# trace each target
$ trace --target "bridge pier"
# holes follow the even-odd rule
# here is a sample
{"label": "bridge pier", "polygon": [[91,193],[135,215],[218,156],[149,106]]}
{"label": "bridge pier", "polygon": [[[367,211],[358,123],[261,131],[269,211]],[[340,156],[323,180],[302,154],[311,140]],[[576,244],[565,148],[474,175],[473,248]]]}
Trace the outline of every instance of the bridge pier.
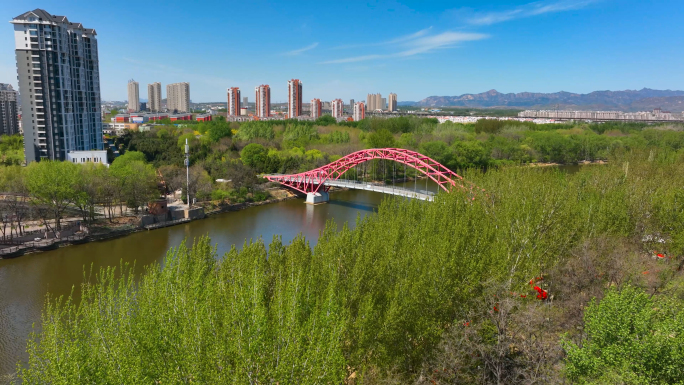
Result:
{"label": "bridge pier", "polygon": [[311,205],[326,203],[329,201],[329,194],[326,192],[318,192],[314,193],[307,193],[306,203],[309,204],[313,204]]}

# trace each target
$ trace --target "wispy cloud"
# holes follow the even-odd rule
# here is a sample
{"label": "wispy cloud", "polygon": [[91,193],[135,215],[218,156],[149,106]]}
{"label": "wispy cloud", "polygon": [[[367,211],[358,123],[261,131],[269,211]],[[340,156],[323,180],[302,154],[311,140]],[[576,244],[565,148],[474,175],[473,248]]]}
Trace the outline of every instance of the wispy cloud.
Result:
{"label": "wispy cloud", "polygon": [[298,49],[294,50],[284,53],[284,55],[289,56],[294,56],[302,54],[304,52],[311,50],[315,48],[320,44],[316,42],[308,46]]}
{"label": "wispy cloud", "polygon": [[357,48],[366,47],[381,46],[400,43],[402,42],[407,41],[426,35],[433,27],[429,27],[414,33],[403,36],[390,40],[378,42],[370,43],[357,44],[347,45],[343,45],[331,48],[333,50],[337,50]]}
{"label": "wispy cloud", "polygon": [[498,12],[476,13],[466,21],[473,25],[490,25],[515,19],[535,16],[550,13],[554,13],[580,9],[584,8],[601,0],[561,0],[552,2],[546,1],[542,1],[530,3],[521,6],[514,9]]}
{"label": "wispy cloud", "polygon": [[350,63],[388,58],[407,57],[430,52],[439,49],[451,48],[462,42],[486,39],[489,35],[477,33],[452,32],[450,31],[432,35],[428,35],[429,29],[425,29],[413,34],[402,37],[382,43],[382,45],[386,45],[394,47],[394,52],[383,54],[373,54],[356,56],[325,61],[320,64],[329,64]]}

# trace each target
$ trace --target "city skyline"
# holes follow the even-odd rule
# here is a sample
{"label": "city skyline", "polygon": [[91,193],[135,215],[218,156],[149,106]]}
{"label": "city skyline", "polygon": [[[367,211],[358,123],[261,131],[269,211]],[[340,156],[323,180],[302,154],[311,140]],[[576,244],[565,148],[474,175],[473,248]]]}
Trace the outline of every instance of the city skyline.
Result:
{"label": "city skyline", "polygon": [[[126,100],[126,90],[119,86],[132,77],[144,84],[160,81],[164,85],[181,81],[193,83],[193,102],[211,102],[223,100],[226,87],[233,86],[248,90],[259,84],[274,84],[272,102],[286,102],[287,89],[281,85],[284,79],[298,78],[307,84],[305,99],[313,97],[329,100],[340,97],[359,100],[370,90],[391,90],[401,96],[401,101],[416,101],[432,95],[453,95],[482,92],[493,88],[503,92],[579,92],[649,88],[662,89],[684,89],[684,76],[676,65],[684,56],[667,37],[682,33],[677,23],[684,12],[683,4],[672,1],[660,1],[657,6],[636,1],[557,0],[539,2],[501,1],[482,3],[467,1],[457,8],[446,2],[393,2],[373,3],[353,2],[349,9],[335,10],[334,21],[319,21],[315,14],[325,14],[330,6],[304,7],[296,12],[281,4],[210,4],[215,11],[209,16],[201,10],[189,10],[172,0],[159,17],[140,23],[130,15],[127,1],[113,7],[78,1],[67,3],[46,0],[34,5],[55,14],[65,14],[97,29],[101,47],[102,100]],[[236,7],[236,12],[251,12],[261,7],[267,27],[259,29],[256,21],[239,20],[235,27],[243,33],[229,53],[216,52],[198,61],[203,52],[224,43],[218,30],[226,25],[219,16],[228,7]],[[144,50],[131,50],[130,42],[138,36],[164,35],[174,26],[163,21],[176,18],[183,20],[184,33],[169,41],[154,41]],[[0,40],[0,81],[17,86],[10,38]],[[7,2],[0,11],[7,21],[27,10],[25,5]],[[152,4],[136,4],[136,14],[160,13]],[[273,33],[281,38],[263,45],[253,43]],[[188,55],[172,55],[172,60],[160,59],[179,46]],[[140,99],[150,99],[142,89]],[[293,17],[276,18],[280,12]],[[419,73],[421,81],[411,81]],[[205,30],[212,39],[203,38]]]}

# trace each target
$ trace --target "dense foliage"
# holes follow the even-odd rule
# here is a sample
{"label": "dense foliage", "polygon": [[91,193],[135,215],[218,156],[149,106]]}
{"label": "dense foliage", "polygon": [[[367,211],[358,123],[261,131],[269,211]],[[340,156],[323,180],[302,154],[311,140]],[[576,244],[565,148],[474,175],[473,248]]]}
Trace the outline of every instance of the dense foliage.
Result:
{"label": "dense foliage", "polygon": [[[565,363],[561,346],[568,348],[567,377],[588,382],[604,373],[619,373],[629,365],[634,375],[622,377],[623,384],[655,379],[664,383],[682,383],[681,356],[684,346],[679,308],[684,304],[684,283],[679,267],[684,253],[684,155],[666,150],[618,155],[605,166],[589,166],[573,175],[539,169],[514,167],[465,174],[485,192],[441,194],[433,204],[388,198],[374,215],[357,221],[355,229],[327,227],[312,250],[302,237],[285,246],[277,237],[267,247],[261,240],[217,257],[209,239],[198,239],[190,249],[184,245],[169,252],[164,264],[146,267],[137,284],[129,267],[104,269],[82,286],[80,303],[61,297],[48,300],[41,329],[29,340],[29,361],[19,372],[24,383],[389,383],[560,383]],[[629,355],[612,360],[598,353],[612,351],[616,357],[629,348]],[[584,329],[582,315],[591,298],[597,298],[587,311]],[[658,297],[653,301],[632,287]],[[534,297],[548,292],[544,302]],[[602,299],[606,286],[614,288]],[[660,359],[661,363],[634,361]],[[265,149],[253,148],[261,156]]]}
{"label": "dense foliage", "polygon": [[201,165],[213,179],[223,178],[239,165],[235,161],[245,146],[255,143],[263,145],[269,156],[255,166],[249,166],[257,172],[294,173],[312,169],[351,153],[366,148],[397,147],[420,151],[454,170],[462,170],[472,168],[487,169],[517,164],[538,163],[555,163],[568,164],[586,161],[604,160],[616,152],[654,147],[678,150],[684,148],[684,133],[681,126],[637,123],[565,124],[538,124],[508,120],[481,119],[474,124],[439,123],[436,119],[412,117],[372,118],[357,122],[336,122],[327,115],[315,121],[277,120],[273,121],[227,122],[221,117],[212,122],[184,122],[178,125],[168,121],[148,132],[132,132],[116,140],[121,151],[133,150],[143,152],[147,161],[157,166],[183,166],[183,149],[186,139],[190,145],[191,163]]}
{"label": "dense foliage", "polygon": [[684,377],[684,312],[681,307],[682,302],[659,297],[655,299],[642,290],[628,287],[620,291],[610,290],[600,302],[592,301],[585,314],[585,321],[587,338],[580,346],[568,342],[568,367],[569,377],[579,383],[594,383],[667,384],[683,383]]}
{"label": "dense foliage", "polygon": [[4,135],[0,137],[0,165],[7,166],[19,165],[23,163],[24,159],[24,148],[23,137],[20,135]]}

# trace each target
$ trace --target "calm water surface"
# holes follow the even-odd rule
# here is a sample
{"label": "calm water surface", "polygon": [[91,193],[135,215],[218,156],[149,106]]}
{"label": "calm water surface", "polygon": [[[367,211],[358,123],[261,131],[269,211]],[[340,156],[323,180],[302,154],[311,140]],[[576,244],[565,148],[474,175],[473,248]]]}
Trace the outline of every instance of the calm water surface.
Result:
{"label": "calm water surface", "polygon": [[[141,266],[157,261],[161,261],[169,248],[178,246],[183,240],[209,235],[219,254],[223,255],[234,243],[240,248],[244,242],[261,238],[268,244],[276,234],[280,236],[286,244],[299,234],[303,234],[313,245],[328,220],[333,220],[340,229],[345,222],[354,227],[357,217],[373,213],[384,197],[381,193],[351,190],[331,193],[331,201],[327,204],[315,206],[306,205],[302,199],[286,201],[213,216],[207,219],[193,222],[187,224],[134,234],[113,240],[77,245],[9,260],[0,260],[0,375],[14,372],[18,361],[26,359],[26,341],[34,323],[38,328],[46,294],[68,296],[73,288],[78,289],[83,279],[84,270],[92,265],[96,272],[100,267],[118,266],[120,261],[136,263],[136,271],[142,271]],[[571,173],[578,171],[580,166],[563,166],[565,171]],[[426,189],[425,181],[417,181],[417,189]],[[428,189],[436,192],[437,186],[430,181]],[[414,182],[407,182],[405,187],[414,188]]]}
{"label": "calm water surface", "polygon": [[[262,238],[267,245],[275,235],[282,236],[283,242],[288,243],[299,234],[303,234],[313,245],[328,220],[333,220],[340,229],[346,221],[353,228],[358,215],[364,216],[374,212],[385,196],[379,193],[352,190],[331,193],[331,201],[327,204],[315,206],[306,205],[302,199],[292,200],[222,214],[183,225],[132,234],[122,238],[67,247],[8,260],[0,260],[0,375],[15,372],[17,361],[26,359],[26,341],[34,323],[38,326],[46,294],[68,296],[73,287],[78,288],[83,280],[84,268],[93,266],[95,271],[102,267],[119,265],[120,261],[136,263],[136,271],[141,271],[140,266],[162,260],[169,248],[178,246],[183,240],[208,235],[217,247],[219,255],[223,255],[234,243],[240,248],[246,240]],[[436,186],[432,185],[430,190],[435,191]]]}

